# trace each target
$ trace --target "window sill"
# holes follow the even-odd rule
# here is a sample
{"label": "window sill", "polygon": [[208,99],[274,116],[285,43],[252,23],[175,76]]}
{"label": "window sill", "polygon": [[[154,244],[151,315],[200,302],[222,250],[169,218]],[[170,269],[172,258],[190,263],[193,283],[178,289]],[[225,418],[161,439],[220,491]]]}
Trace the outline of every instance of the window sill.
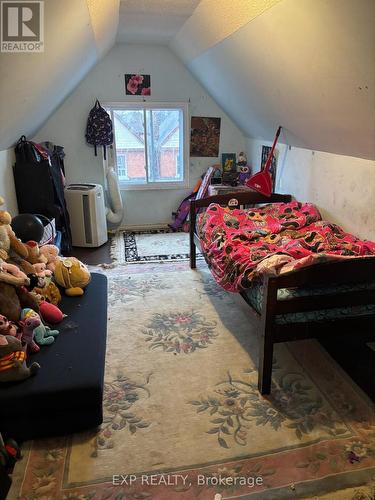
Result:
{"label": "window sill", "polygon": [[140,184],[136,185],[132,185],[120,184],[120,191],[143,191],[166,190],[185,190],[189,188],[189,184],[186,182],[182,182],[180,183],[156,183],[151,185],[149,184],[142,185]]}

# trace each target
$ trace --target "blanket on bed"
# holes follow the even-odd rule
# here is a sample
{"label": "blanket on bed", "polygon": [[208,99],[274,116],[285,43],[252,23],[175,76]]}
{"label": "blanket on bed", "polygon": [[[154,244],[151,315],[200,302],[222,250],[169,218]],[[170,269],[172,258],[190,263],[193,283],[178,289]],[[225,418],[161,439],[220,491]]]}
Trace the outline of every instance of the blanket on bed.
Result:
{"label": "blanket on bed", "polygon": [[205,212],[199,215],[197,229],[201,240],[203,253],[216,281],[226,290],[236,292],[250,287],[253,279],[266,273],[273,275],[290,271],[322,261],[375,255],[375,243],[360,239],[344,231],[340,226],[323,220],[318,210],[313,204],[293,201],[289,203],[278,203],[245,210],[224,208],[217,204],[211,204]]}

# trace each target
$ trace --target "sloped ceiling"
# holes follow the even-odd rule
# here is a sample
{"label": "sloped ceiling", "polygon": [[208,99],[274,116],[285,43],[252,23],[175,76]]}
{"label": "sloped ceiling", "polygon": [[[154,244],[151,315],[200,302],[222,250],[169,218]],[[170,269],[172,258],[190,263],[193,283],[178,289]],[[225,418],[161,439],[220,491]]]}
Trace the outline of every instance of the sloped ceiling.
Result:
{"label": "sloped ceiling", "polygon": [[120,12],[119,27],[117,37],[118,42],[168,44],[177,33],[193,12],[200,0],[120,0]]}
{"label": "sloped ceiling", "polygon": [[[121,0],[121,20],[118,32],[118,40],[166,43],[173,37],[170,46],[217,102],[248,137],[271,140],[279,123],[283,126],[282,141],[295,146],[370,159],[375,159],[375,29],[375,0],[196,0]],[[119,0],[45,0],[45,52],[38,54],[0,53],[0,150],[12,147],[21,134],[32,136],[88,72],[115,42],[119,16]]]}
{"label": "sloped ceiling", "polygon": [[44,0],[44,28],[45,32],[44,43],[45,50],[41,53],[26,54],[18,53],[0,53],[0,150],[11,148],[21,135],[32,136],[95,64],[114,44],[118,22],[119,0]]}
{"label": "sloped ceiling", "polygon": [[248,137],[272,140],[278,124],[283,126],[283,142],[296,146],[375,160],[375,2],[371,0],[302,0],[260,1],[231,0],[229,9],[227,0],[203,0],[170,44],[172,48],[220,105]]}

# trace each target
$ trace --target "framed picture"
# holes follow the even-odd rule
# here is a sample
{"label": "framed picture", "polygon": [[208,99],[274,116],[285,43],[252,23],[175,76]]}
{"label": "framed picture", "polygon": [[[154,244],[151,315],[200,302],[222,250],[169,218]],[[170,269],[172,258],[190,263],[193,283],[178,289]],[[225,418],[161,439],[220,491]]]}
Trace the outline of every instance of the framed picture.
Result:
{"label": "framed picture", "polygon": [[[277,167],[278,151],[279,150],[275,149],[273,155],[270,167],[270,173],[272,180],[272,189],[273,193],[275,191],[276,181]],[[271,150],[271,146],[264,146],[263,144],[262,149],[261,166],[261,170],[263,170],[268,157]]]}
{"label": "framed picture", "polygon": [[125,89],[126,95],[138,95],[147,96],[151,95],[151,79],[150,75],[132,74],[125,74]]}
{"label": "framed picture", "polygon": [[190,156],[195,157],[218,157],[219,153],[219,144],[220,136],[221,118],[203,117],[193,117],[191,119],[191,133],[190,152]]}
{"label": "framed picture", "polygon": [[223,153],[221,158],[222,170],[222,181],[225,185],[225,183],[231,183],[235,181],[237,177],[237,173],[236,154],[234,153]]}

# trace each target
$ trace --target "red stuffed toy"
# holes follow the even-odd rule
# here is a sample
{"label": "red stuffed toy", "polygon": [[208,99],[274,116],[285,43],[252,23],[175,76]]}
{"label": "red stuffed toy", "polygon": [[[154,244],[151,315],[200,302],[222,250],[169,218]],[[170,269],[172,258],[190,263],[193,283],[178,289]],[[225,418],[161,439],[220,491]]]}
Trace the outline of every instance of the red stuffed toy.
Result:
{"label": "red stuffed toy", "polygon": [[62,313],[62,312],[58,307],[53,304],[46,301],[42,301],[39,305],[39,311],[41,316],[44,321],[51,324],[55,324],[61,322],[66,315]]}

